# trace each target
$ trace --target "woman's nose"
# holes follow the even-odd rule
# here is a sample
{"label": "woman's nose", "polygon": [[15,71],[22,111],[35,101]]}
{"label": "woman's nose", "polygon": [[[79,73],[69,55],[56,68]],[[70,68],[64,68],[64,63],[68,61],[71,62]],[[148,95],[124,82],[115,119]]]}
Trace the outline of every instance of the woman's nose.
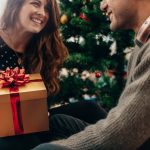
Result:
{"label": "woman's nose", "polygon": [[40,11],[39,9],[38,14],[42,16],[46,16],[46,13],[45,8],[40,8]]}

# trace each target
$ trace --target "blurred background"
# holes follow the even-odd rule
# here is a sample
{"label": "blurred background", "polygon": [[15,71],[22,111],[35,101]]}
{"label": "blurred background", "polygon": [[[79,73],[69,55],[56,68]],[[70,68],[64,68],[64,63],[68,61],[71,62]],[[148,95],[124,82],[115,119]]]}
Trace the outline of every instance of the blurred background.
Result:
{"label": "blurred background", "polygon": [[130,56],[133,44],[133,33],[130,31],[121,31],[113,33],[109,29],[109,22],[103,13],[99,9],[100,4],[100,0],[60,0],[59,2],[61,10],[61,35],[65,44],[69,51],[70,55],[60,73],[61,83],[60,81],[61,88],[60,92],[55,96],[51,98],[49,104],[59,103],[63,104],[68,103],[74,103],[78,101],[95,101],[100,104],[107,110],[108,110],[115,106],[122,91],[125,85],[127,74],[127,62]]}
{"label": "blurred background", "polygon": [[[70,54],[63,67],[60,72],[60,92],[54,96],[49,99],[48,104],[49,106],[57,104],[61,104],[74,103],[78,101],[95,101],[104,107],[108,111],[115,106],[122,91],[125,85],[127,74],[127,62],[130,56],[130,54],[134,42],[133,38],[134,34],[130,31],[121,31],[113,33],[109,29],[109,22],[103,13],[99,9],[100,4],[100,0],[61,0],[57,2],[60,4],[61,14],[60,23],[61,21],[61,35],[64,42],[68,49]],[[7,0],[0,0],[0,17],[2,14]]]}

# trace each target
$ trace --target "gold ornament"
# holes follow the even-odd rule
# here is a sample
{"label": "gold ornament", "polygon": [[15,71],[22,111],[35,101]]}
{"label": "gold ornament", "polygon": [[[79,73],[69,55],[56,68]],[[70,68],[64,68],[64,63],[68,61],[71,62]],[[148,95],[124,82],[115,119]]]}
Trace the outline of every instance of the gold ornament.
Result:
{"label": "gold ornament", "polygon": [[63,14],[60,19],[61,24],[66,24],[68,21],[68,16],[65,14]]}

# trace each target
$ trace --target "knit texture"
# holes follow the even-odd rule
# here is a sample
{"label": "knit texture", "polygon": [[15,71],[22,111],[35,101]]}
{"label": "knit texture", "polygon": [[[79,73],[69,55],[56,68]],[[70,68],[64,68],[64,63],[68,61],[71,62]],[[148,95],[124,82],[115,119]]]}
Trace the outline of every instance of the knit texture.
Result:
{"label": "knit texture", "polygon": [[85,130],[72,136],[67,139],[53,142],[52,143],[61,145],[65,146],[74,150],[135,150],[143,144],[150,136],[150,39],[141,47],[136,46],[130,58],[128,66],[128,77],[126,85],[124,91],[120,97],[118,105],[110,111],[106,119],[101,120],[96,123],[85,128]]}

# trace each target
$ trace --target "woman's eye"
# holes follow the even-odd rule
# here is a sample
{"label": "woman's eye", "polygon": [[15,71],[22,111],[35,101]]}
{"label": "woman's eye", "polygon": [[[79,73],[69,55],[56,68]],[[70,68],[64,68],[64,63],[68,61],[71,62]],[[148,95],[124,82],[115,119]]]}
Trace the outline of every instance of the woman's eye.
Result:
{"label": "woman's eye", "polygon": [[40,7],[40,4],[35,2],[31,4],[36,7]]}

